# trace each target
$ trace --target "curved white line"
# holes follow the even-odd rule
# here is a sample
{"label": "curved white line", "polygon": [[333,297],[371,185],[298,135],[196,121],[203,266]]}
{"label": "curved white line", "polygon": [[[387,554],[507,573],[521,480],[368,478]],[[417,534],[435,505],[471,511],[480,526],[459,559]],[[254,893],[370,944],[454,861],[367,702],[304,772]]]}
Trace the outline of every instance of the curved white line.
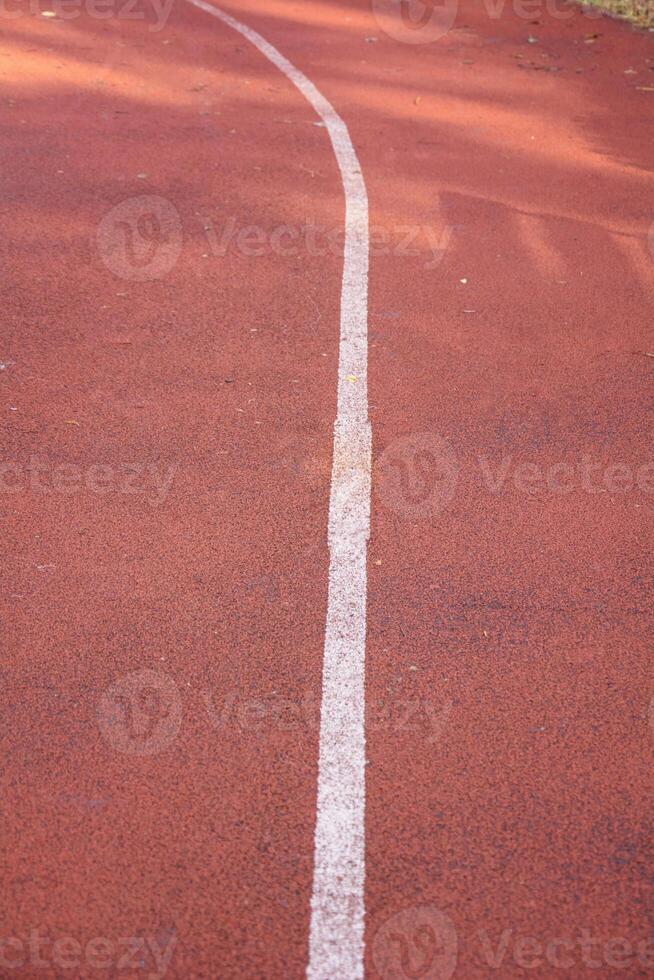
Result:
{"label": "curved white line", "polygon": [[360,980],[363,976],[365,833],[364,825],[365,781],[364,687],[366,615],[366,552],[369,533],[371,469],[371,437],[367,399],[367,292],[369,246],[367,193],[360,166],[345,123],[311,81],[262,36],[204,0],[189,0],[193,5],[217,17],[244,36],[291,80],[325,123],[339,167],[345,195],[345,236],[341,299],[337,415],[335,423],[328,534],[330,560],[324,653],[313,886],[311,912],[308,976],[312,980]]}

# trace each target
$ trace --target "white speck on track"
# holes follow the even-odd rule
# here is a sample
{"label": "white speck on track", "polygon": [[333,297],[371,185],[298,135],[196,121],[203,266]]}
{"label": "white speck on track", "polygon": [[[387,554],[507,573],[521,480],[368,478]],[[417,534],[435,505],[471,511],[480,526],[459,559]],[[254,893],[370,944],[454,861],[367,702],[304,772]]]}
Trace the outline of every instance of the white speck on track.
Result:
{"label": "white speck on track", "polygon": [[369,230],[367,193],[360,166],[345,123],[311,81],[262,36],[204,0],[189,0],[193,5],[217,17],[244,36],[284,73],[314,108],[328,132],[339,168],[345,195],[345,238],[341,299],[337,418],[335,423],[328,534],[330,559],[323,670],[314,869],[307,976],[312,980],[360,980],[363,976],[365,847],[365,754],[364,699],[367,578],[366,556],[370,517],[371,467],[371,430],[368,418],[367,379],[367,326]]}

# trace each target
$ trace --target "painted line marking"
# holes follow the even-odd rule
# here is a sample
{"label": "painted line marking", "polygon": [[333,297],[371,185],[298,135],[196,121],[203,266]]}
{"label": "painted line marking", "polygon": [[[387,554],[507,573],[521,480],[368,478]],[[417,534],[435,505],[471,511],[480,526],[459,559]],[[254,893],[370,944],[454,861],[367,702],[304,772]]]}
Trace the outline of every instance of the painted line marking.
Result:
{"label": "painted line marking", "polygon": [[328,532],[330,560],[323,668],[316,826],[308,969],[309,980],[363,980],[365,845],[365,739],[364,698],[367,575],[366,558],[370,519],[371,468],[371,430],[368,418],[367,379],[367,328],[369,231],[367,191],[356,154],[344,121],[310,80],[258,33],[204,0],[187,0],[194,6],[222,20],[252,43],[297,87],[325,124],[339,167],[345,195],[345,231],[340,320],[337,417],[335,421]]}

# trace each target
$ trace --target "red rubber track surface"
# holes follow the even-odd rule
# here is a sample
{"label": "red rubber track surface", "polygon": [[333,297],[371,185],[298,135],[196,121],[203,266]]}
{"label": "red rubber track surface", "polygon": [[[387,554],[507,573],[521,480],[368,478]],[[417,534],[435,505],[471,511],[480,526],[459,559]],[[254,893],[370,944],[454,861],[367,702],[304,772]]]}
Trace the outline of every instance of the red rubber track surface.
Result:
{"label": "red rubber track surface", "polygon": [[[336,246],[246,254],[232,242],[218,255],[206,229],[317,225],[336,234],[343,224],[342,186],[326,134],[296,89],[243,38],[199,10],[177,2],[160,32],[147,21],[19,17],[2,23],[3,317],[0,384],[4,425],[3,454],[20,486],[0,495],[4,541],[1,598],[7,629],[2,662],[4,759],[2,939],[16,938],[0,976],[140,977],[156,970],[151,945],[174,946],[166,977],[301,977],[306,969],[315,805],[320,678],[328,570],[326,527],[335,403],[341,261]],[[651,491],[607,491],[606,467],[623,463],[632,474],[651,461],[653,257],[647,249],[652,206],[654,48],[651,36],[609,19],[520,17],[508,8],[494,20],[480,3],[462,2],[453,30],[433,44],[403,44],[384,34],[366,3],[242,0],[225,8],[269,39],[319,87],[347,123],[369,189],[371,226],[391,244],[373,247],[370,276],[370,401],[375,462],[400,437],[423,432],[446,441],[458,463],[458,483],[447,505],[422,518],[396,500],[376,468],[369,562],[367,673],[367,976],[378,976],[379,931],[393,914],[432,905],[451,919],[459,939],[456,977],[524,976],[516,941],[596,936],[593,970],[575,944],[568,976],[646,976],[651,970],[633,953],[621,970],[607,940],[646,941],[652,932]],[[165,276],[144,283],[119,277],[101,261],[97,227],[112,207],[146,193],[172,202],[183,229],[179,259]],[[150,756],[125,753],[102,721],[112,684],[143,668],[157,672],[182,714],[171,738]],[[57,490],[53,472],[62,464],[112,467],[111,491]],[[571,492],[515,484],[516,465],[572,466]],[[68,936],[81,946],[106,937],[106,966],[51,944]],[[147,467],[174,468],[170,490],[162,498]],[[119,492],[128,466],[140,467],[136,493]],[[506,482],[494,492],[483,474],[505,466]],[[416,481],[415,460],[398,445],[399,462]],[[534,978],[562,973],[541,955]],[[420,951],[409,934],[409,970],[420,970]],[[578,470],[586,458],[594,465],[590,492]],[[510,931],[500,966],[487,956]],[[446,247],[435,263],[425,228]],[[42,464],[39,490],[27,473],[33,459]],[[28,942],[43,935],[41,966]],[[414,255],[399,246],[409,232]]]}

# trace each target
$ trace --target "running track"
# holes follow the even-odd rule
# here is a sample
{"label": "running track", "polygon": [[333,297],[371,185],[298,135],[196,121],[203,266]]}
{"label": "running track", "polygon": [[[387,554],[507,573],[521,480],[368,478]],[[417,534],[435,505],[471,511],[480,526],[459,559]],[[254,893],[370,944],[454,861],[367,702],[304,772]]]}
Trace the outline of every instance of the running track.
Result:
{"label": "running track", "polygon": [[[2,19],[3,220],[2,469],[4,658],[2,976],[330,977],[376,977],[517,977],[650,975],[652,955],[651,698],[652,343],[652,40],[610,20],[489,14],[482,4],[460,3],[454,28],[433,43],[405,44],[386,34],[366,3],[243,0],[223,9],[275,46],[325,101],[319,105],[231,23],[188,3],[176,3],[160,31],[148,20],[19,16]],[[366,411],[372,423],[372,500],[366,564],[369,462]],[[365,614],[365,812],[362,729]],[[370,227],[370,274],[365,291],[365,234]]]}

